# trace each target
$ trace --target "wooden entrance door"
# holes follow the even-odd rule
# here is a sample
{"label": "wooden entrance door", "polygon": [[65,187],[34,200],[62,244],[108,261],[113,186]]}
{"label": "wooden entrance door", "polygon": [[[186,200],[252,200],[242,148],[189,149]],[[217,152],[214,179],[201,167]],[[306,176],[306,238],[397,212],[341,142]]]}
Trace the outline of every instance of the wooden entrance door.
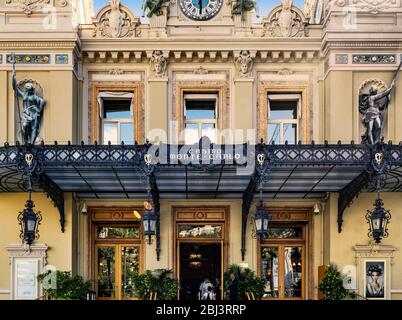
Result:
{"label": "wooden entrance door", "polygon": [[134,299],[133,291],[132,276],[139,272],[140,258],[140,245],[122,244],[97,244],[95,254],[96,262],[96,278],[95,285],[98,299],[114,300],[129,299]]}

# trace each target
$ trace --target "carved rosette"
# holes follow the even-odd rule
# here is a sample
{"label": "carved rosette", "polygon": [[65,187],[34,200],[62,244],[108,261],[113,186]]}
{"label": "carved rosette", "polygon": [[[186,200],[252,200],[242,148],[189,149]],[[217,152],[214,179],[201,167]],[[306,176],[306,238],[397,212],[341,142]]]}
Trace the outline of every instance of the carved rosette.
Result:
{"label": "carved rosette", "polygon": [[6,0],[6,4],[7,4],[21,8],[26,15],[31,15],[34,9],[35,10],[39,10],[50,3],[50,0]]}
{"label": "carved rosette", "polygon": [[168,57],[166,53],[165,55],[162,51],[156,50],[155,52],[154,50],[150,58],[151,69],[155,77],[162,77],[166,75],[167,66],[168,62]]}
{"label": "carved rosette", "polygon": [[240,77],[246,77],[250,76],[251,73],[253,68],[255,55],[254,55],[248,51],[241,51],[239,55],[235,57],[235,63]]}
{"label": "carved rosette", "polygon": [[305,19],[304,15],[302,11],[296,7],[292,5],[292,0],[282,0],[282,4],[273,9],[267,17],[263,19],[263,31],[262,36],[279,37],[289,38],[296,37],[300,37],[307,36],[307,30],[305,27]]}
{"label": "carved rosette", "polygon": [[139,37],[140,35],[138,27],[140,23],[140,17],[134,17],[129,8],[120,4],[120,0],[110,0],[109,5],[105,7],[98,13],[97,18],[97,22],[95,22],[95,27],[93,33],[94,38],[99,35],[106,38],[126,38]]}

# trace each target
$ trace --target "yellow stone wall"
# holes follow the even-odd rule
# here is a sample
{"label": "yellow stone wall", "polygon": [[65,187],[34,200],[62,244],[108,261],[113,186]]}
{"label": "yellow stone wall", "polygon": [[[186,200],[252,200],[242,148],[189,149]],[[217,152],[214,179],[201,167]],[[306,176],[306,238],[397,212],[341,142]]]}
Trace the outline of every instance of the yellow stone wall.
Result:
{"label": "yellow stone wall", "polygon": [[[72,262],[73,257],[72,250],[73,229],[72,226],[72,206],[73,202],[71,194],[65,194],[65,217],[66,221],[64,234],[61,230],[59,221],[60,217],[59,212],[45,195],[41,193],[33,193],[32,199],[35,203],[35,209],[41,212],[43,220],[39,226],[39,230],[40,238],[35,242],[48,244],[49,248],[47,252],[47,263],[54,266],[59,270],[66,271],[71,271],[73,267]],[[28,195],[25,193],[0,193],[0,213],[1,217],[0,248],[0,290],[10,290],[10,285],[11,277],[9,261],[9,255],[6,246],[10,244],[21,243],[21,239],[19,238],[20,228],[17,219],[18,213],[23,209]],[[0,299],[9,299],[9,294],[0,294]]]}

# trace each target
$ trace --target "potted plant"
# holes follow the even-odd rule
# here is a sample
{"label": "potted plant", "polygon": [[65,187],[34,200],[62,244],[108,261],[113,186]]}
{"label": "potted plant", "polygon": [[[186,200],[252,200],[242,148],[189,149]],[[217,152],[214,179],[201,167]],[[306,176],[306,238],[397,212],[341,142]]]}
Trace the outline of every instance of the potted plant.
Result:
{"label": "potted plant", "polygon": [[233,264],[229,268],[224,274],[224,281],[226,291],[230,282],[230,274],[234,274],[237,279],[238,283],[238,300],[243,300],[247,299],[247,293],[251,293],[254,295],[255,299],[259,299],[263,296],[266,282],[266,280],[262,278],[257,276],[254,271],[248,268],[242,268],[238,265]]}
{"label": "potted plant", "polygon": [[349,296],[348,291],[344,288],[343,283],[343,277],[334,264],[329,265],[327,270],[319,285],[319,289],[324,295],[324,300],[341,300],[345,299]]}
{"label": "potted plant", "polygon": [[[91,281],[86,281],[82,277],[78,275],[74,276],[71,275],[71,272],[61,271],[55,271],[55,276],[51,275],[51,271],[50,270],[46,273],[38,275],[38,281],[42,283],[44,289],[45,297],[51,300],[87,300],[87,294],[91,289]],[[54,284],[51,282],[55,280]]]}
{"label": "potted plant", "polygon": [[172,277],[172,271],[167,269],[158,269],[153,271],[149,270],[142,274],[133,274],[132,279],[134,290],[134,295],[138,298],[144,300],[149,300],[152,296],[156,299],[161,300],[173,300],[177,299],[177,293],[179,288],[179,284],[178,280]]}

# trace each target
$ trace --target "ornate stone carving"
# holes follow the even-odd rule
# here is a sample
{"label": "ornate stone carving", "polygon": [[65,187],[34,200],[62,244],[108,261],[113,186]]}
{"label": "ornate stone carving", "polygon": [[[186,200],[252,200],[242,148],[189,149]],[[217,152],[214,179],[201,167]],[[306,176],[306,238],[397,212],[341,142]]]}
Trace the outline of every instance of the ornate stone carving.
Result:
{"label": "ornate stone carving", "polygon": [[194,70],[193,73],[196,74],[204,75],[209,73],[209,71],[203,67],[201,65],[200,67]]}
{"label": "ornate stone carving", "polygon": [[282,4],[274,9],[267,18],[263,19],[263,30],[262,36],[283,37],[298,37],[307,36],[304,22],[305,20],[303,13],[296,7],[292,5],[292,0],[282,0]]}
{"label": "ornate stone carving", "polygon": [[167,66],[168,62],[168,57],[165,57],[164,53],[161,51],[154,51],[150,59],[151,68],[153,72],[156,77],[162,77],[166,75]]}
{"label": "ornate stone carving", "polygon": [[109,70],[108,74],[111,75],[120,75],[124,74],[124,70],[121,69],[121,68],[115,67],[117,68],[113,68]]}
{"label": "ornate stone carving", "polygon": [[304,13],[306,20],[307,23],[312,24],[319,24],[321,23],[324,11],[324,0],[304,0]]}
{"label": "ornate stone carving", "polygon": [[39,10],[50,3],[50,0],[6,0],[6,4],[10,4],[18,7],[21,8],[26,15],[31,15],[33,10]]}
{"label": "ornate stone carving", "polygon": [[120,0],[109,0],[109,5],[99,12],[95,26],[93,36],[95,37],[99,32],[102,37],[115,38],[138,37],[139,35],[138,26],[140,22],[139,18],[133,16],[128,8],[120,4]]}
{"label": "ornate stone carving", "polygon": [[357,8],[362,10],[367,11],[373,14],[377,14],[387,9],[396,7],[398,5],[395,0],[331,0],[326,7],[326,11],[330,10],[331,6],[343,7],[348,6],[353,6]]}
{"label": "ornate stone carving", "polygon": [[291,70],[287,68],[284,68],[278,71],[279,76],[280,75],[290,75],[294,74],[294,71]]}
{"label": "ornate stone carving", "polygon": [[396,59],[395,55],[385,55],[370,54],[366,55],[353,55],[353,64],[395,64],[396,60]]}
{"label": "ornate stone carving", "polygon": [[255,55],[253,55],[248,51],[241,51],[240,53],[235,59],[236,66],[241,77],[245,77],[250,76],[254,63],[254,61]]}

